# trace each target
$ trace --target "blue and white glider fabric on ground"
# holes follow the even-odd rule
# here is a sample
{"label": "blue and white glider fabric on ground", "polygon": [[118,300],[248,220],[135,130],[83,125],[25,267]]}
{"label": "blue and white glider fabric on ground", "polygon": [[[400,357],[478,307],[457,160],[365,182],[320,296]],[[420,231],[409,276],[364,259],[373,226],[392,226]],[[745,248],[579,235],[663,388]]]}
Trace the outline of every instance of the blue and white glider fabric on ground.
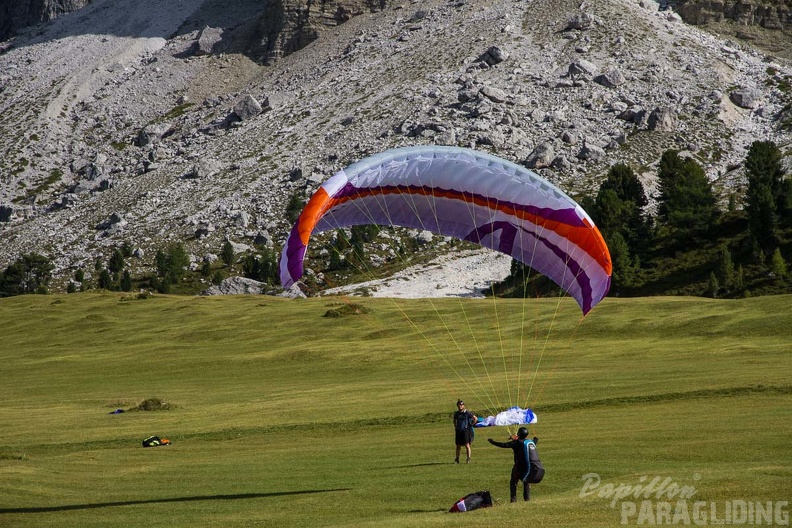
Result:
{"label": "blue and white glider fabric on ground", "polygon": [[496,416],[489,416],[485,418],[479,418],[479,420],[475,425],[476,427],[499,426],[517,425],[532,424],[537,422],[537,417],[531,409],[524,409],[515,406],[497,414]]}

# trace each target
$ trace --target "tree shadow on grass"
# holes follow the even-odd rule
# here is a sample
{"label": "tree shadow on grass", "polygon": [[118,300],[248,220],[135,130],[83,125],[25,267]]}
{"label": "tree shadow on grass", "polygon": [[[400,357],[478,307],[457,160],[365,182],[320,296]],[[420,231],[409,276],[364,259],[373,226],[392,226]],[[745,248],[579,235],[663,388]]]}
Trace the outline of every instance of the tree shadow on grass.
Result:
{"label": "tree shadow on grass", "polygon": [[123,506],[166,503],[223,500],[238,500],[284,496],[348,491],[352,488],[339,488],[335,489],[290,491],[281,492],[216,495],[197,496],[142,500],[109,502],[105,503],[65,505],[61,506],[37,507],[5,508],[0,509],[0,514],[21,513],[41,513],[102,508]]}

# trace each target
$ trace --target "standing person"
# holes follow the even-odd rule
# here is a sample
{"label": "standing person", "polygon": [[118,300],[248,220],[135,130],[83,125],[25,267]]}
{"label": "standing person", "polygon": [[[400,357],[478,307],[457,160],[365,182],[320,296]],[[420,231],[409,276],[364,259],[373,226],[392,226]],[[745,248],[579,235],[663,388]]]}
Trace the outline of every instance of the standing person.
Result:
{"label": "standing person", "polygon": [[510,485],[510,502],[516,502],[517,482],[522,481],[524,486],[523,491],[523,497],[525,501],[530,500],[530,483],[540,483],[544,475],[544,470],[538,455],[536,444],[539,439],[535,437],[531,440],[527,438],[529,433],[527,428],[521,426],[516,435],[511,436],[510,440],[506,442],[497,442],[490,438],[488,442],[497,447],[504,448],[512,448],[514,456],[514,464],[511,472]]}
{"label": "standing person", "polygon": [[457,410],[453,416],[453,420],[455,432],[455,436],[456,452],[455,463],[459,463],[459,459],[461,448],[463,445],[466,450],[466,463],[470,463],[471,453],[471,443],[473,439],[473,428],[478,418],[464,406],[466,405],[461,399],[457,401]]}

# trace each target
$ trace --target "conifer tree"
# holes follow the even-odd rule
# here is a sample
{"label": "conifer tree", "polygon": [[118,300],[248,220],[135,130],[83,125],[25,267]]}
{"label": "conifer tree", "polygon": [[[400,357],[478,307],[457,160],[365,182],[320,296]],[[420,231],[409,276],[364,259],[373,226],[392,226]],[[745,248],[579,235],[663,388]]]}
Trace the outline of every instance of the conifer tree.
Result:
{"label": "conifer tree", "polygon": [[99,289],[113,290],[113,283],[112,278],[108,269],[104,269],[99,273],[98,284]]}
{"label": "conifer tree", "polygon": [[124,257],[121,250],[115,249],[112,254],[108,264],[108,268],[111,273],[116,274],[120,273],[124,269],[125,265]]}
{"label": "conifer tree", "polygon": [[231,266],[234,264],[235,256],[234,248],[230,241],[226,240],[221,249],[221,258],[226,266]]}
{"label": "conifer tree", "polygon": [[624,164],[617,164],[611,167],[594,200],[588,199],[583,200],[584,207],[590,214],[603,235],[610,250],[613,264],[613,278],[612,289],[617,292],[620,287],[637,286],[641,257],[645,256],[651,242],[651,220],[644,210],[648,202],[642,185],[632,169]]}
{"label": "conifer tree", "polygon": [[128,292],[132,290],[132,281],[131,276],[128,270],[124,270],[120,280],[119,288],[121,291]]}
{"label": "conifer tree", "polygon": [[6,268],[0,275],[0,297],[36,293],[47,293],[47,289],[54,267],[51,261],[46,257],[37,253],[24,254]]}
{"label": "conifer tree", "polygon": [[714,272],[710,272],[707,288],[707,294],[709,297],[716,298],[718,293],[719,287],[719,283],[717,278]]}
{"label": "conifer tree", "polygon": [[745,168],[748,184],[746,195],[746,209],[748,216],[750,235],[765,255],[769,256],[778,245],[779,241],[779,218],[785,219],[789,215],[790,205],[790,184],[784,181],[784,176],[782,166],[782,154],[773,141],[757,141],[752,144],[746,157]]}
{"label": "conifer tree", "polygon": [[189,257],[182,243],[175,243],[170,245],[166,251],[158,250],[155,256],[155,265],[157,269],[158,276],[163,280],[159,282],[167,282],[168,285],[177,283],[183,278],[190,263]]}
{"label": "conifer tree", "polygon": [[776,248],[773,253],[771,259],[771,270],[775,277],[782,280],[786,277],[787,273],[787,266],[785,261],[781,253],[779,248]]}
{"label": "conifer tree", "polygon": [[718,269],[719,270],[718,277],[720,283],[724,289],[728,290],[733,286],[734,280],[734,265],[732,260],[730,251],[725,247],[720,250]]}
{"label": "conifer tree", "polygon": [[658,218],[667,227],[678,242],[689,243],[707,234],[714,226],[719,214],[715,197],[710,183],[702,167],[692,159],[680,157],[678,151],[668,150],[662,156],[658,172],[659,181]]}

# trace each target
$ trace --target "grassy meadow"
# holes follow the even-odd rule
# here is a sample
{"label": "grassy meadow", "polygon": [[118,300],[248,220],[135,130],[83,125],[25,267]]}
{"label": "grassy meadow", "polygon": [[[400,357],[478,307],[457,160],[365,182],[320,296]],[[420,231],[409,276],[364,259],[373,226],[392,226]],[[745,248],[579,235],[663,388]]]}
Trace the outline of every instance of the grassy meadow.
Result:
{"label": "grassy meadow", "polygon": [[[573,300],[415,300],[318,298],[294,300],[257,296],[219,298],[87,293],[0,298],[0,527],[272,527],[619,526],[624,505],[607,494],[609,487],[644,484],[657,477],[696,490],[692,500],[715,504],[722,519],[725,502],[789,501],[792,487],[792,295],[724,300],[681,298],[606,299],[583,319]],[[488,445],[485,438],[506,439],[507,428],[477,429],[472,463],[455,465],[451,415],[459,396],[477,413],[493,413],[510,404],[531,404],[540,420],[532,427],[547,474],[527,503],[507,503],[511,452]],[[459,497],[483,488],[491,491],[497,507],[460,514],[445,513]],[[168,403],[168,410],[130,411],[150,397]],[[140,442],[151,434],[172,440],[171,446],[144,449]],[[600,488],[586,487],[588,474],[597,474]],[[678,500],[663,494],[656,502]]]}

